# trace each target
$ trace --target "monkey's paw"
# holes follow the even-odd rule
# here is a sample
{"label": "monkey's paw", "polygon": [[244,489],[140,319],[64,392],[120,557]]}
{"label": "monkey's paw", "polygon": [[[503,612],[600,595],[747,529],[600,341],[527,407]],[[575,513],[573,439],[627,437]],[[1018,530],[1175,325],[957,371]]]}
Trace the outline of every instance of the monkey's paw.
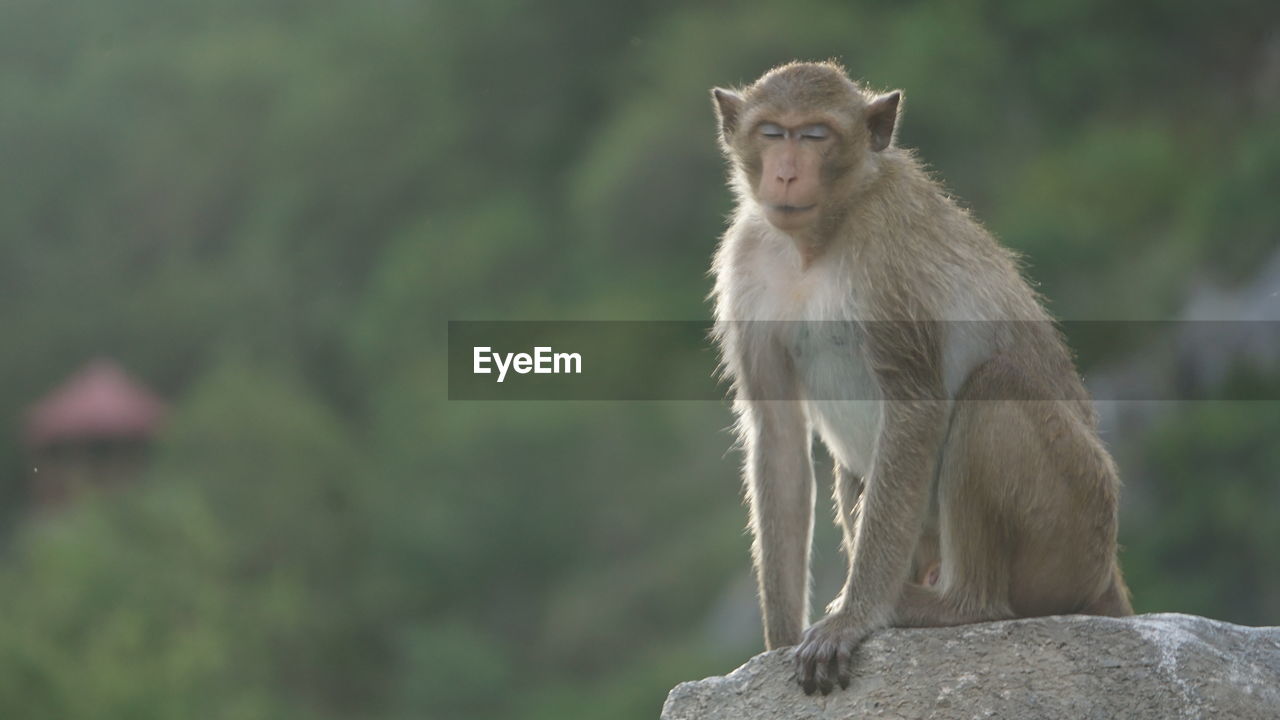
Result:
{"label": "monkey's paw", "polygon": [[855,650],[870,632],[870,628],[846,616],[837,613],[828,616],[809,628],[795,651],[796,677],[806,694],[813,694],[816,690],[825,695],[831,692],[837,683],[843,690],[848,687],[852,673],[852,663]]}

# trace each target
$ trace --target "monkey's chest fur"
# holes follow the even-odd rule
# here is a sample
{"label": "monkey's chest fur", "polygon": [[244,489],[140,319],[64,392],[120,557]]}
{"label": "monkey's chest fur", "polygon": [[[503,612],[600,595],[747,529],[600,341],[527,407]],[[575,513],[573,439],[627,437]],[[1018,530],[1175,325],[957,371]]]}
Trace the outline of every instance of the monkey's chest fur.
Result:
{"label": "monkey's chest fur", "polygon": [[[868,475],[873,452],[880,430],[882,405],[881,392],[864,357],[864,349],[858,337],[861,333],[855,325],[833,320],[807,323],[800,326],[791,346],[802,388],[806,413],[815,430],[835,459],[848,470],[860,476]],[[835,342],[822,336],[838,338]]]}
{"label": "monkey's chest fur", "polygon": [[[724,264],[717,268],[717,318],[767,322],[738,324],[740,334],[767,334],[767,338],[744,338],[735,345],[743,358],[729,366],[740,372],[756,366],[747,357],[762,341],[784,348],[799,387],[781,396],[803,402],[810,425],[844,469],[865,477],[868,473],[881,428],[884,396],[872,366],[865,322],[872,319],[870,287],[878,279],[859,271],[859,260],[850,252],[834,252],[805,268],[792,240],[761,223],[735,239]],[[1018,311],[998,294],[978,292],[965,269],[938,262],[937,283],[931,292],[920,290],[916,295],[934,297],[932,318],[943,321],[939,361],[946,399],[953,400],[971,372],[1007,344],[998,322],[972,322],[1014,317],[1036,319],[1043,316]]]}
{"label": "monkey's chest fur", "polygon": [[773,335],[765,341],[779,344],[786,352],[800,386],[796,389],[812,427],[837,461],[851,473],[867,475],[881,426],[882,394],[871,367],[859,307],[859,288],[855,287],[847,267],[837,258],[803,269],[789,241],[771,243],[767,241],[756,247],[739,268],[752,281],[738,286],[745,291],[732,298],[721,298],[732,306],[728,317],[768,321],[743,332],[759,332]]}

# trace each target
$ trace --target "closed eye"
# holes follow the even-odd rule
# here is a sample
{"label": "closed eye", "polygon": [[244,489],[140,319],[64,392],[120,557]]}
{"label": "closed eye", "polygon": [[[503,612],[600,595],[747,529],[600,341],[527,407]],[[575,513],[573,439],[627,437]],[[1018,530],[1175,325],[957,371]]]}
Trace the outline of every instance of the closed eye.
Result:
{"label": "closed eye", "polygon": [[803,129],[800,133],[801,139],[808,140],[824,140],[830,137],[830,131],[826,126],[820,125],[815,125]]}
{"label": "closed eye", "polygon": [[762,136],[769,138],[780,138],[784,137],[786,133],[781,126],[771,123],[765,123],[760,126],[759,131]]}

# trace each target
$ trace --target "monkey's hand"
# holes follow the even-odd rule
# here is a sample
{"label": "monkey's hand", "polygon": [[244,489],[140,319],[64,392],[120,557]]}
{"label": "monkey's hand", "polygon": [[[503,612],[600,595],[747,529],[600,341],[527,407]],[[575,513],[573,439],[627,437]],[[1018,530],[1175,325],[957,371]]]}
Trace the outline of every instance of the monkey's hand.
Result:
{"label": "monkey's hand", "polygon": [[813,694],[816,689],[825,695],[831,692],[837,683],[843,690],[848,687],[852,673],[852,662],[855,649],[869,635],[873,628],[868,624],[857,620],[850,613],[837,611],[829,615],[809,628],[795,651],[796,677],[806,694]]}

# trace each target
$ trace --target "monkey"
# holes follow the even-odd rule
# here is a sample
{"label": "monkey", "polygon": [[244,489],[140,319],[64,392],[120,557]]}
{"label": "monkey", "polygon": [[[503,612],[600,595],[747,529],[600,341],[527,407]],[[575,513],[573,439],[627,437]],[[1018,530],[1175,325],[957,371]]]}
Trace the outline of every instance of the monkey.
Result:
{"label": "monkey", "polygon": [[[1099,436],[1096,413],[1058,326],[1024,276],[1020,256],[1001,244],[946,192],[909,150],[895,144],[903,92],[874,93],[852,80],[841,64],[796,62],[774,68],[746,88],[710,91],[736,207],[712,261],[715,344],[732,393],[753,542],[752,553],[767,650],[794,645],[796,677],[806,694],[849,687],[855,650],[871,632],[886,627],[930,627],[1059,614],[1132,615],[1131,600],[1117,558],[1119,472]],[[819,621],[809,626],[809,561],[815,499],[813,444],[816,435],[835,462],[834,503],[849,568],[842,589]]]}

